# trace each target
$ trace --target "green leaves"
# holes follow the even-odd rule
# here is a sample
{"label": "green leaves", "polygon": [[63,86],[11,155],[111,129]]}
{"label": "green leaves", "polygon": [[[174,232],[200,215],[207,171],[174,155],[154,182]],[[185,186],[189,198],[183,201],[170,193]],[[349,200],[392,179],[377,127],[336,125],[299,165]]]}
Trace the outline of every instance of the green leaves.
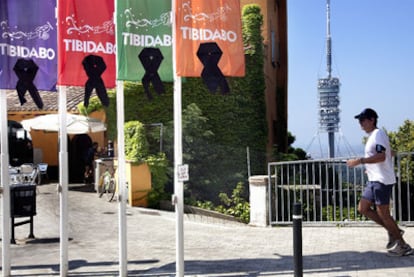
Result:
{"label": "green leaves", "polygon": [[84,106],[83,102],[79,103],[77,106],[78,109],[81,115],[87,116],[93,112],[96,111],[103,109],[103,106],[97,96],[94,96],[89,99],[89,104],[87,108]]}
{"label": "green leaves", "polygon": [[400,126],[397,132],[389,132],[388,134],[390,138],[390,142],[393,150],[400,152],[410,152],[414,151],[414,121],[408,120],[406,120],[402,126]]}
{"label": "green leaves", "polygon": [[149,147],[148,142],[146,136],[144,127],[142,123],[138,121],[130,121],[125,123],[124,127],[125,137],[125,151],[126,159],[133,162],[144,162],[149,153]]}
{"label": "green leaves", "polygon": [[[219,90],[215,93],[209,92],[201,78],[184,78],[182,85],[182,102],[183,112],[182,116],[183,138],[183,162],[189,164],[190,181],[186,183],[186,196],[195,200],[208,200],[219,203],[219,193],[230,193],[235,184],[247,179],[247,173],[246,148],[249,147],[250,155],[251,174],[263,174],[266,169],[267,122],[266,117],[263,40],[261,33],[263,19],[258,5],[249,5],[244,7],[243,16],[243,36],[246,49],[245,55],[246,65],[246,76],[242,78],[227,78],[231,92],[227,95],[222,95]],[[164,124],[163,150],[166,154],[169,161],[169,172],[172,172],[174,142],[173,137],[173,83],[164,83],[166,91],[162,96],[153,92],[154,100],[150,100],[146,97],[142,85],[138,83],[124,82],[125,121],[134,121],[138,120],[145,125],[156,123]],[[110,106],[107,111],[108,125],[108,139],[116,139],[117,130],[116,121],[116,98],[114,92],[110,96]],[[131,140],[138,141],[141,145],[126,145],[128,157],[138,160],[145,159],[145,148],[144,141],[137,135],[130,133]],[[169,184],[172,184],[172,174],[170,174]]]}
{"label": "green leaves", "polygon": [[[389,137],[392,150],[399,152],[414,152],[414,121],[406,120],[403,125],[399,127],[398,131],[394,132],[388,132]],[[401,158],[401,168],[406,169],[401,171],[401,180],[404,182],[411,179],[414,173],[413,171],[414,165],[413,157],[410,155]]]}

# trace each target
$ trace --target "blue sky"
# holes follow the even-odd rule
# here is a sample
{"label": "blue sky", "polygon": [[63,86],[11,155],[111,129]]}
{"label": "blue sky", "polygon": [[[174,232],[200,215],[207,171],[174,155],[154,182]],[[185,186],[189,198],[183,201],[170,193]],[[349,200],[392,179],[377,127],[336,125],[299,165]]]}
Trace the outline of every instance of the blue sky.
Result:
{"label": "blue sky", "polygon": [[[387,1],[383,0],[331,0],[331,31],[333,55],[333,75],[341,80],[340,95],[340,105],[341,113],[340,132],[336,134],[337,156],[348,156],[360,153],[363,148],[362,138],[365,134],[360,128],[358,123],[353,117],[366,107],[374,108],[379,115],[378,127],[383,127],[390,131],[397,131],[406,119],[414,120],[414,18],[414,0]],[[308,151],[312,157],[327,156],[328,133],[318,133],[318,108],[317,79],[326,77],[326,0],[287,0],[288,19],[288,129],[296,138],[294,145]]]}

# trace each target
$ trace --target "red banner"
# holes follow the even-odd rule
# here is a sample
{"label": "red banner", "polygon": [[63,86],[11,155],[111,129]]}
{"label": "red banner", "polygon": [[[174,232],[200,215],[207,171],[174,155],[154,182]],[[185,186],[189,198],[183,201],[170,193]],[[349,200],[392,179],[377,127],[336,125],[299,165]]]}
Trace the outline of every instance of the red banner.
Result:
{"label": "red banner", "polygon": [[88,56],[98,56],[102,58],[104,63],[99,73],[104,82],[106,88],[110,88],[115,87],[115,55],[116,51],[115,42],[115,27],[113,18],[114,10],[114,0],[59,0],[58,7],[58,85],[84,86],[88,78],[84,65],[84,59]]}
{"label": "red banner", "polygon": [[223,53],[218,63],[218,67],[225,76],[244,76],[245,72],[244,53],[241,26],[241,21],[240,0],[176,0],[176,31],[177,61],[177,75],[199,77],[204,66],[196,54],[201,44],[208,42],[215,42],[219,47]]}

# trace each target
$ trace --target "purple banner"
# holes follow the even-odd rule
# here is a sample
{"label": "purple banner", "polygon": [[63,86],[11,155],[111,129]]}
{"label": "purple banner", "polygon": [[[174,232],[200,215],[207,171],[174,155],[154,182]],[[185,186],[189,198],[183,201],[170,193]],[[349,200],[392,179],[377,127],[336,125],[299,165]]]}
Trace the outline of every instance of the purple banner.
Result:
{"label": "purple banner", "polygon": [[18,79],[13,69],[18,59],[21,58],[34,61],[38,68],[33,84],[40,90],[56,90],[57,74],[57,25],[55,13],[56,4],[56,0],[0,0],[0,88],[5,89],[15,89]]}

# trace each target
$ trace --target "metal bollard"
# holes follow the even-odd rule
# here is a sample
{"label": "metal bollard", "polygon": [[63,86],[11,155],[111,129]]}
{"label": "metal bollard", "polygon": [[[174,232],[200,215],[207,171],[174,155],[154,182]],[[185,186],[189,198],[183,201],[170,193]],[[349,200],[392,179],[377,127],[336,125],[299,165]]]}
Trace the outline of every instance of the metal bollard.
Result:
{"label": "metal bollard", "polygon": [[303,268],[302,245],[302,207],[301,203],[294,203],[293,216],[293,236],[294,258],[294,276],[297,277],[302,277],[303,275]]}

